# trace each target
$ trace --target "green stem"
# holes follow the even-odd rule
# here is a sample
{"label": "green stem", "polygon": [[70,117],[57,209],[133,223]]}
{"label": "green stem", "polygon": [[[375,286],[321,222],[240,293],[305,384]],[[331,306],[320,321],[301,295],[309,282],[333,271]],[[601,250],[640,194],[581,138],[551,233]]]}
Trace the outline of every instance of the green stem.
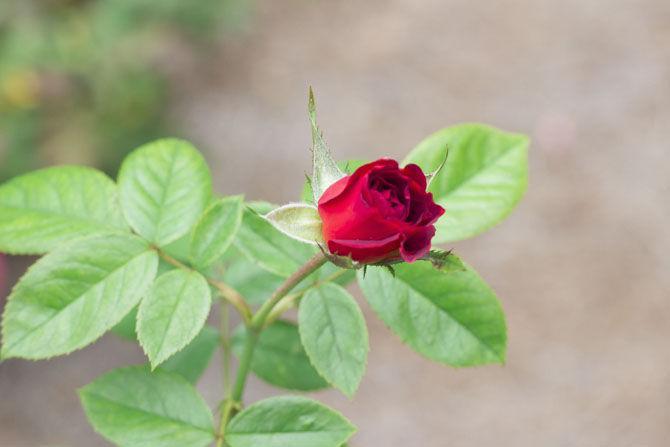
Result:
{"label": "green stem", "polygon": [[254,351],[259,337],[259,333],[249,328],[247,335],[243,351],[240,357],[240,363],[239,361],[238,371],[230,399],[234,402],[241,402],[252,360]]}
{"label": "green stem", "polygon": [[220,306],[220,340],[222,352],[223,388],[226,398],[230,397],[231,393],[231,356],[232,358],[230,342],[230,319],[229,304],[225,301],[221,301]]}
{"label": "green stem", "polygon": [[260,331],[264,326],[268,316],[278,302],[285,296],[304,279],[327,262],[327,259],[323,253],[318,253],[304,264],[304,265],[287,279],[273,294],[268,301],[265,302],[251,320],[251,328]]}
{"label": "green stem", "polygon": [[327,258],[320,252],[309,260],[299,269],[282,283],[256,313],[247,327],[247,335],[243,352],[240,358],[235,383],[231,395],[226,401],[223,407],[217,439],[217,447],[224,447],[225,429],[229,422],[242,405],[242,399],[254,352],[260,334],[264,328],[266,320],[277,303],[304,279],[327,262]]}
{"label": "green stem", "polygon": [[333,281],[348,272],[346,269],[340,269],[326,278],[318,281],[302,291],[284,296],[274,307],[266,319],[265,326],[266,327],[270,325],[275,321],[285,312],[294,307],[306,292],[313,288],[318,287],[325,283]]}
{"label": "green stem", "polygon": [[251,319],[252,313],[248,305],[240,293],[227,284],[223,282],[210,278],[206,278],[207,282],[218,290],[222,297],[232,304],[239,312],[245,324],[249,324]]}
{"label": "green stem", "polygon": [[225,440],[225,430],[229,422],[232,418],[241,408],[242,402],[242,398],[253,355],[259,334],[249,328],[243,352],[240,358],[240,362],[234,386],[232,392],[226,399],[222,410],[219,428],[219,432],[217,436],[217,447],[223,447]]}
{"label": "green stem", "polygon": [[[217,289],[221,296],[231,303],[238,311],[246,324],[250,323],[252,313],[251,310],[240,293],[224,282],[213,279],[214,278],[205,277],[208,283]],[[162,259],[166,262],[178,268],[188,271],[194,271],[194,269],[190,267],[169,255],[157,247],[153,247]]]}

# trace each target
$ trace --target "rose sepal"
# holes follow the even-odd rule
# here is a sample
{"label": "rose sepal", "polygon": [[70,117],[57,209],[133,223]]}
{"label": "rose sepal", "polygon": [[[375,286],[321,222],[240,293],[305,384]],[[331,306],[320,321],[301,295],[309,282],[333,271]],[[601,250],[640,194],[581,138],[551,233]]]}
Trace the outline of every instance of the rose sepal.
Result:
{"label": "rose sepal", "polygon": [[284,234],[294,239],[304,243],[315,244],[323,243],[322,232],[322,223],[321,218],[316,207],[312,205],[304,203],[289,203],[273,210],[263,216],[268,221],[277,229]]}
{"label": "rose sepal", "polygon": [[339,267],[344,269],[357,270],[363,268],[365,264],[358,262],[354,260],[349,256],[342,256],[330,253],[329,249],[321,243],[318,243],[317,245],[323,254],[328,260],[330,262]]}
{"label": "rose sepal", "polygon": [[313,92],[311,86],[309,90],[308,111],[312,133],[312,154],[313,170],[311,179],[309,180],[312,188],[314,203],[318,203],[320,197],[330,186],[347,175],[340,169],[334,160],[328,147],[323,137],[322,132],[318,126],[316,116],[316,106]]}

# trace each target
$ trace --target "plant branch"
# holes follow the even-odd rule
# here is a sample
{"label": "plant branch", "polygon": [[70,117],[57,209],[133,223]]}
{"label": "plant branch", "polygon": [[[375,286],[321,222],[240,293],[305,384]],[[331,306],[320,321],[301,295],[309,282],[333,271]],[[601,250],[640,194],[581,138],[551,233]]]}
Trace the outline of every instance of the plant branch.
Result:
{"label": "plant branch", "polygon": [[226,398],[230,397],[232,389],[231,376],[231,359],[232,357],[230,339],[230,320],[229,303],[223,300],[220,304],[220,339],[222,354],[222,378],[224,394]]}
{"label": "plant branch", "polygon": [[313,257],[280,285],[253,317],[250,324],[246,327],[247,333],[244,349],[240,358],[235,383],[231,395],[226,401],[222,411],[219,429],[217,436],[217,447],[224,447],[226,426],[242,405],[242,398],[258,338],[265,326],[266,320],[278,302],[304,279],[327,262],[327,258],[320,252]]}
{"label": "plant branch", "polygon": [[270,325],[275,321],[285,312],[295,306],[305,293],[311,289],[319,286],[325,283],[330,282],[347,273],[347,269],[341,269],[326,278],[316,282],[309,287],[299,292],[293,294],[289,294],[283,297],[274,307],[268,316],[265,323],[264,328]]}
{"label": "plant branch", "polygon": [[285,281],[261,307],[253,317],[251,323],[252,330],[258,331],[262,330],[269,315],[279,301],[283,298],[296,286],[304,279],[327,262],[326,256],[322,253],[318,253],[308,261]]}
{"label": "plant branch", "polygon": [[[221,296],[233,305],[237,309],[246,325],[250,323],[252,314],[251,310],[241,294],[224,282],[213,279],[214,278],[205,277],[208,283],[217,289]],[[166,262],[178,268],[189,271],[194,271],[194,269],[174,258],[157,247],[154,248],[162,259]]]}
{"label": "plant branch", "polygon": [[247,325],[250,323],[252,314],[251,310],[241,294],[227,284],[221,281],[206,277],[208,283],[216,288],[222,296],[236,308],[242,317],[245,324]]}

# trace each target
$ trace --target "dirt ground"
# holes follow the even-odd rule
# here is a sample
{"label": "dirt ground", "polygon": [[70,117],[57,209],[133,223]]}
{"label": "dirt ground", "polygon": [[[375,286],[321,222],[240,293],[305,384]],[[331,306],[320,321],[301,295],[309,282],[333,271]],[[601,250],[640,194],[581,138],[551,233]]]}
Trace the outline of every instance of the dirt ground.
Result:
{"label": "dirt ground", "polygon": [[[505,222],[483,236],[451,246],[476,267],[498,293],[508,316],[509,350],[506,366],[456,370],[429,363],[401,344],[364,306],[371,333],[368,373],[353,402],[330,390],[315,395],[346,414],[360,428],[352,447],[479,447],[483,446],[536,447],[658,447],[668,445],[670,434],[670,271],[668,218],[670,214],[670,4],[667,0],[514,0],[494,2],[455,0],[336,2],[289,0],[257,3],[257,12],[244,33],[228,37],[204,67],[175,68],[177,107],[173,118],[187,123],[188,136],[207,152],[214,168],[218,190],[281,203],[296,199],[308,165],[309,130],[305,112],[307,84],[315,86],[325,136],[339,158],[401,157],[425,135],[447,125],[465,121],[480,121],[533,136],[529,193],[515,213]],[[74,390],[110,368],[143,359],[137,348],[108,336],[96,345],[67,357],[39,363],[8,361],[0,366],[0,447],[107,445],[88,428]],[[216,361],[199,386],[211,404],[221,395]],[[248,395],[253,401],[277,392],[253,378]]]}

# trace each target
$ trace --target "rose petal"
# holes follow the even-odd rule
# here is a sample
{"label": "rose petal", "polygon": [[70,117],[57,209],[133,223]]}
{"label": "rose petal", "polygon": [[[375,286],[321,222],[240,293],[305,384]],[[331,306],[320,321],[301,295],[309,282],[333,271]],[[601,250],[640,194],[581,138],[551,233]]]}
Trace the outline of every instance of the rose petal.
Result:
{"label": "rose petal", "polygon": [[339,180],[328,188],[323,194],[318,203],[319,207],[332,205],[332,201],[341,199],[343,195],[348,195],[353,186],[369,173],[371,170],[382,169],[388,167],[398,167],[398,163],[394,160],[383,158],[364,165],[360,167],[351,175]]}
{"label": "rose petal", "polygon": [[323,235],[331,252],[341,256],[348,256],[357,261],[365,263],[374,263],[386,260],[402,258],[409,263],[426,255],[430,249],[431,241],[436,229],[431,225],[445,212],[442,207],[434,203],[432,195],[426,191],[426,177],[417,165],[409,165],[401,170],[393,159],[381,159],[363,166],[351,175],[333,184],[324,194],[319,202],[318,210],[323,222]]}
{"label": "rose petal", "polygon": [[322,195],[319,199],[319,206],[336,198],[345,191],[351,177],[352,176],[344,177],[337,181],[324,191]]}
{"label": "rose petal", "polygon": [[427,182],[425,174],[419,166],[415,164],[408,164],[400,171],[405,175],[417,182],[421,190],[425,191],[427,186]]}
{"label": "rose petal", "polygon": [[400,246],[400,254],[403,260],[409,263],[416,261],[426,255],[430,251],[431,241],[435,233],[435,226],[429,226],[427,227],[423,227],[403,240]]}
{"label": "rose petal", "polygon": [[401,234],[396,234],[381,240],[332,240],[328,241],[328,247],[331,252],[341,256],[350,257],[356,261],[366,263],[373,263],[392,257],[397,254],[401,238]]}

